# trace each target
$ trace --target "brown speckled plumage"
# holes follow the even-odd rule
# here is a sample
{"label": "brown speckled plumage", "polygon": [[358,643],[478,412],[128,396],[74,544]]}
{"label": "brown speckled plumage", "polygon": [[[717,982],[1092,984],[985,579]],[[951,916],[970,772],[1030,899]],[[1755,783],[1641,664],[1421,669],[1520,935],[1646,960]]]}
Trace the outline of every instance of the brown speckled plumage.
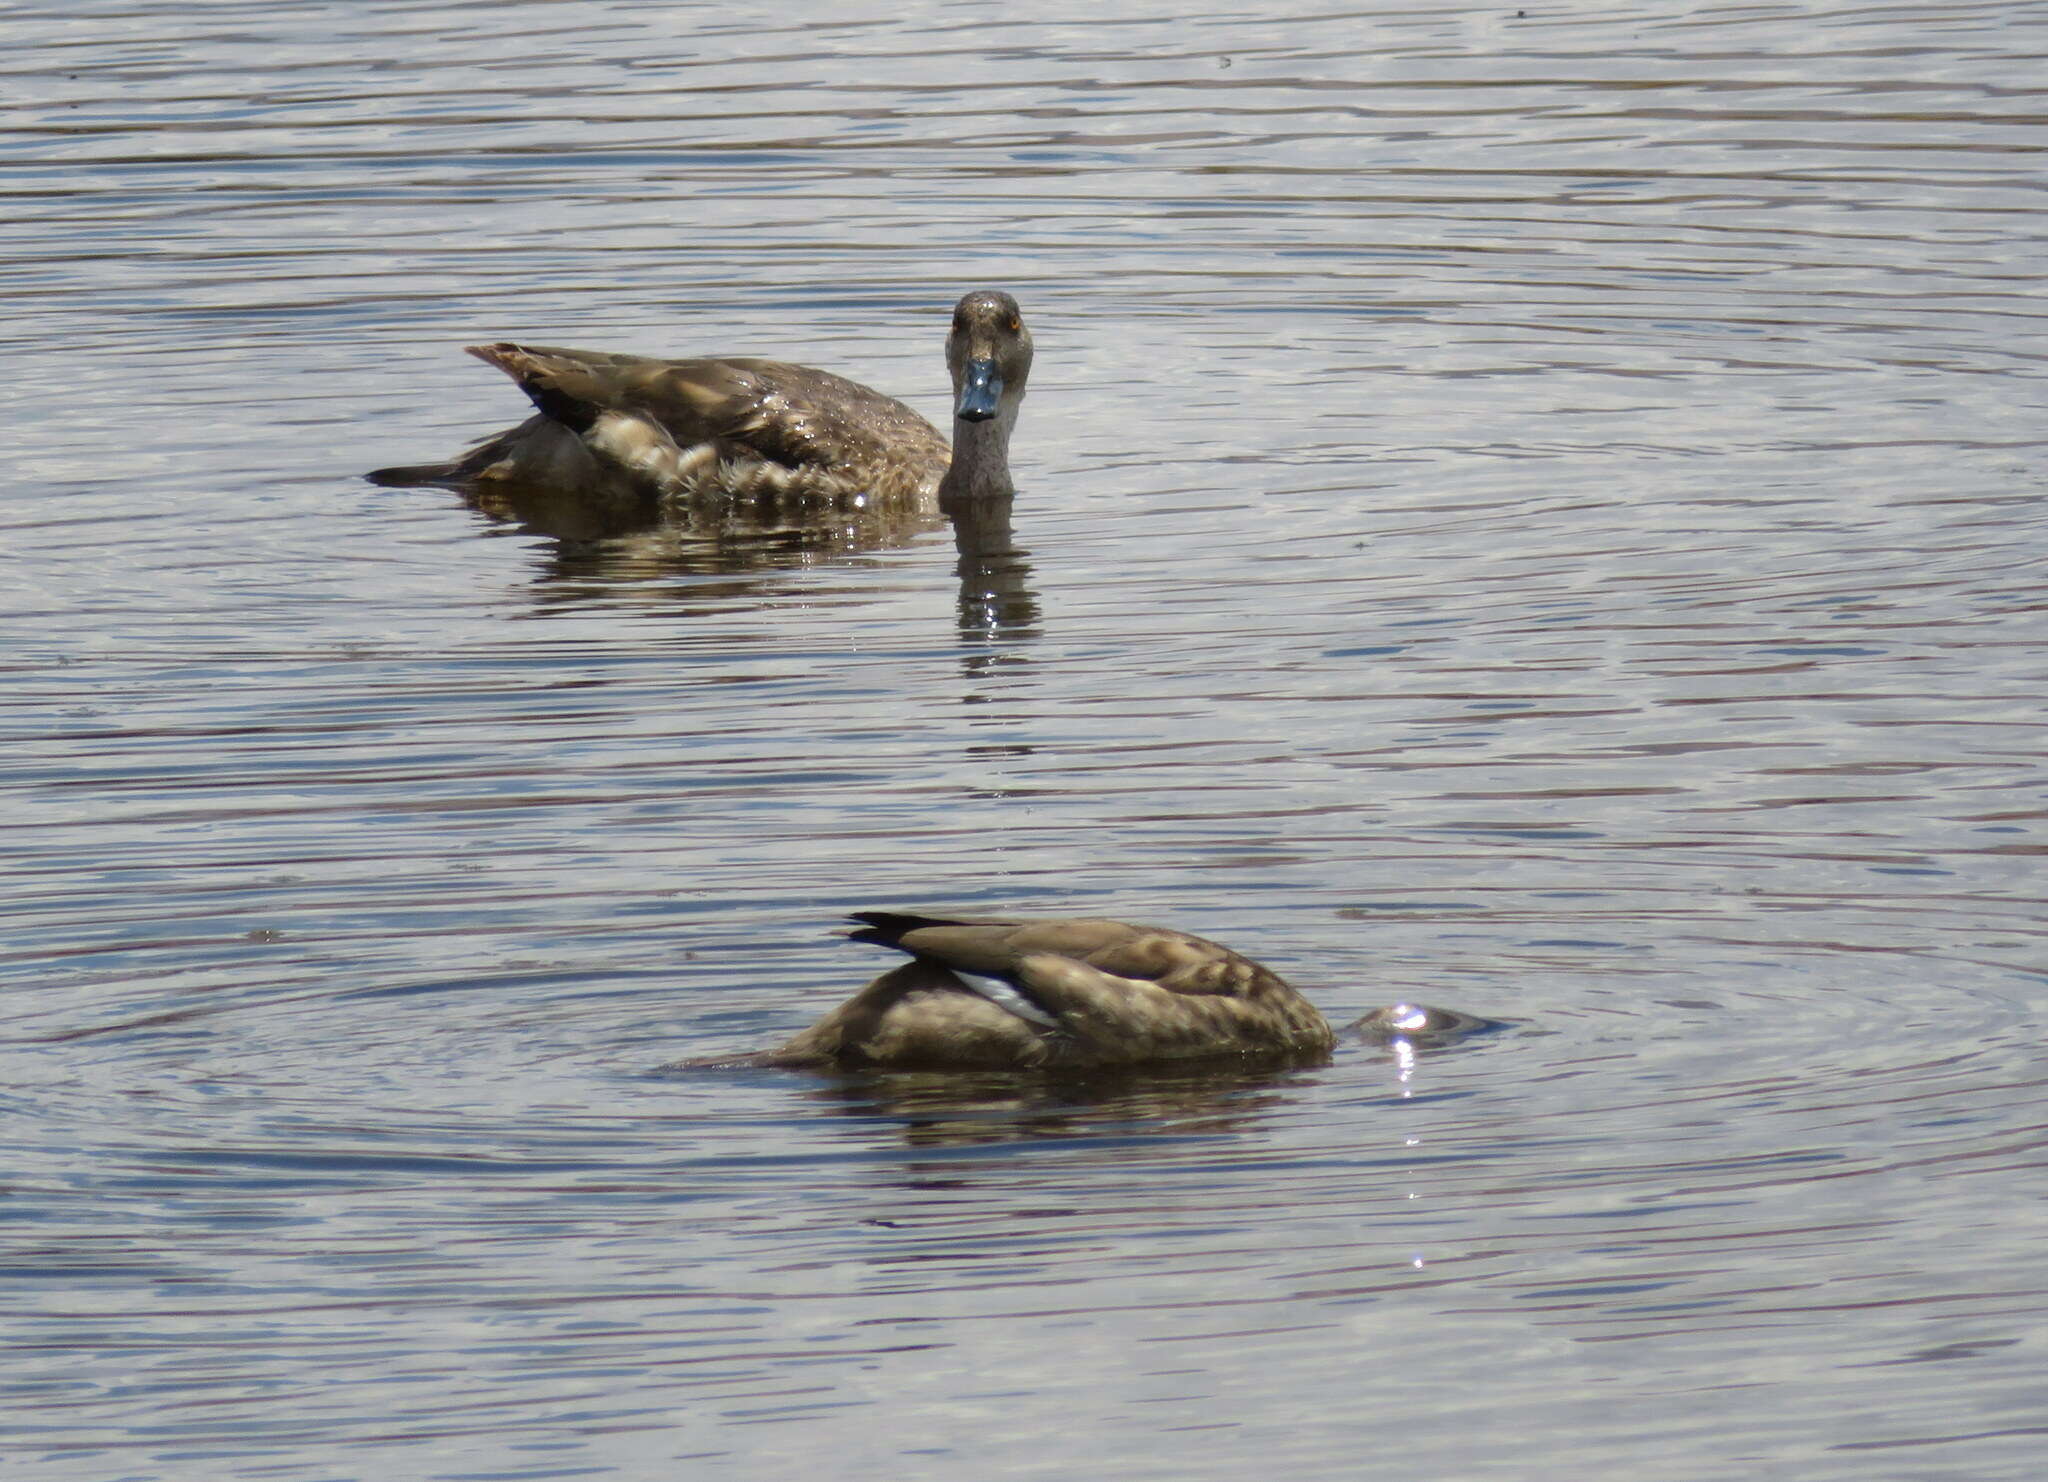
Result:
{"label": "brown speckled plumage", "polygon": [[[751,357],[668,360],[504,342],[470,347],[467,352],[509,374],[539,409],[535,416],[449,462],[378,470],[369,477],[385,484],[542,485],[609,499],[637,496],[801,499],[832,503],[871,501],[931,503],[941,495],[1008,494],[1007,443],[1029,372],[1032,345],[1012,297],[983,290],[957,304],[947,350],[957,400],[953,443],[905,404],[851,380],[811,367]],[[999,406],[971,408],[962,391],[968,365],[978,359],[998,367]]]}
{"label": "brown speckled plumage", "polygon": [[786,1066],[879,1066],[913,1068],[1027,1068],[1131,1064],[1229,1055],[1320,1056],[1332,1047],[1335,1035],[1321,1014],[1276,974],[1214,942],[1172,930],[1097,919],[1030,920],[863,912],[853,939],[897,947],[914,959],[884,974],[812,1027],[751,1063]]}

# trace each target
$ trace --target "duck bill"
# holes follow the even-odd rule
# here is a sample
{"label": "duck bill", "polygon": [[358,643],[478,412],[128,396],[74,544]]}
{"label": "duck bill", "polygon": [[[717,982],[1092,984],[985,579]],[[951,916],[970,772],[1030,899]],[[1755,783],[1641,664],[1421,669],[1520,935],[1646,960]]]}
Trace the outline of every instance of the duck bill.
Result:
{"label": "duck bill", "polygon": [[955,415],[959,420],[977,422],[989,420],[997,415],[1003,389],[1003,380],[993,358],[974,358],[966,362],[963,380],[957,397]]}

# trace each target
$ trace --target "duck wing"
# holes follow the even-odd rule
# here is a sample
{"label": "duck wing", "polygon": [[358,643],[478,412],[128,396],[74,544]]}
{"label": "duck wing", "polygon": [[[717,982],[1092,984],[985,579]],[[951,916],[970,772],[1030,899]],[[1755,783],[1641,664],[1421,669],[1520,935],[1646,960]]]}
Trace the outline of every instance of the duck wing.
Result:
{"label": "duck wing", "polygon": [[[623,427],[641,429],[633,435],[658,443],[664,436],[677,447],[675,482],[687,485],[723,466],[715,481],[744,486],[750,465],[852,485],[901,481],[918,488],[935,483],[950,461],[950,447],[938,431],[906,405],[856,382],[813,368],[753,357],[670,360],[502,342],[469,347],[467,352],[511,376],[542,414],[582,435],[602,457]],[[879,493],[910,492],[881,486]]]}
{"label": "duck wing", "polygon": [[1276,974],[1219,944],[1175,930],[1091,918],[1030,921],[998,918],[939,917],[893,912],[863,912],[852,939],[890,946],[953,972],[964,986],[1024,1019],[1054,1027],[1089,1059],[1142,1060],[1253,1048],[1326,1049],[1334,1038],[1323,1016]]}

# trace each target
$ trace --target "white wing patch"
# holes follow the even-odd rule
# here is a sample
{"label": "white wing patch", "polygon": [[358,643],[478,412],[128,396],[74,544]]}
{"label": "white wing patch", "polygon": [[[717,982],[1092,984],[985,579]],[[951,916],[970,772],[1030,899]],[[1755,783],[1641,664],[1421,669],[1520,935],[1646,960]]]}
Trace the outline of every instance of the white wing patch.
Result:
{"label": "white wing patch", "polygon": [[949,967],[948,971],[970,991],[999,1007],[1028,1022],[1048,1028],[1059,1029],[1059,1021],[1002,978],[964,971],[956,967]]}

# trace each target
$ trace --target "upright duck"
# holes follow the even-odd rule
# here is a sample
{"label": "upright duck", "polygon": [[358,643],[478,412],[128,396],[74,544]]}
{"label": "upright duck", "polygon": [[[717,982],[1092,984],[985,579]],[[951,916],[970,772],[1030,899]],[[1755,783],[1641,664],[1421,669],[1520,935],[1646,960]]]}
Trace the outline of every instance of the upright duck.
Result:
{"label": "upright duck", "polygon": [[842,504],[876,500],[921,504],[1011,495],[1007,450],[1029,374],[1034,347],[1014,297],[996,290],[965,294],[956,307],[945,351],[955,393],[952,448],[938,430],[903,403],[846,378],[805,366],[751,357],[668,360],[506,343],[468,347],[468,353],[507,372],[538,408],[536,415],[448,462],[379,469],[368,476],[384,485],[538,485],[615,498],[651,492],[669,498],[795,498]]}

